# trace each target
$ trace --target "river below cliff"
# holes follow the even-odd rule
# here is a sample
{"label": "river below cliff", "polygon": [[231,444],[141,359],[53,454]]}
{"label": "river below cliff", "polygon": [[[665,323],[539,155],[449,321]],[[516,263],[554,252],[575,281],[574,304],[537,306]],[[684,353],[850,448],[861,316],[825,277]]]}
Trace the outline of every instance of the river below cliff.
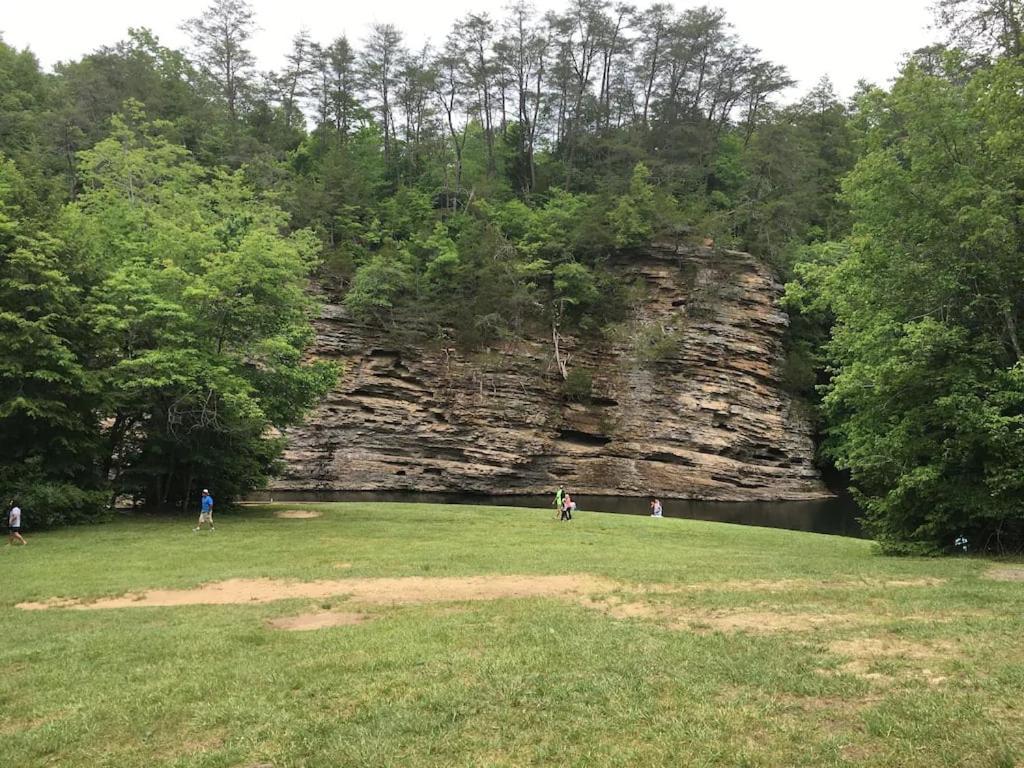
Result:
{"label": "river below cliff", "polygon": [[[856,518],[861,514],[852,499],[845,493],[836,497],[804,501],[764,502],[723,502],[677,499],[662,499],[665,517],[681,518],[775,528],[854,537],[865,536]],[[552,497],[539,495],[486,495],[443,493],[326,491],[276,491],[253,495],[252,499],[262,501],[385,502],[452,504],[470,504],[484,506],[506,506],[524,508],[552,508]],[[619,514],[649,515],[649,498],[622,496],[575,495],[579,510]]]}

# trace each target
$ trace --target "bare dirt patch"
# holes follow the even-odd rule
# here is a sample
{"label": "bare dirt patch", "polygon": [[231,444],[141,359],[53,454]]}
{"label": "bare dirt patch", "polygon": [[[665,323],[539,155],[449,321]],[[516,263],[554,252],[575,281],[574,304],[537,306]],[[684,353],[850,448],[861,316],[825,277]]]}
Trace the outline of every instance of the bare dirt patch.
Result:
{"label": "bare dirt patch", "polygon": [[885,579],[867,578],[826,581],[810,579],[754,580],[731,580],[716,582],[698,582],[687,584],[654,584],[643,587],[642,592],[653,594],[675,594],[691,591],[756,592],[772,593],[816,589],[904,588],[941,586],[946,583],[946,579],[930,577],[911,579]]}
{"label": "bare dirt patch", "polygon": [[323,611],[303,614],[270,620],[267,625],[273,628],[294,631],[306,631],[331,627],[355,625],[372,619],[368,614],[347,612]]}
{"label": "bare dirt patch", "polygon": [[172,754],[186,756],[194,756],[223,747],[226,740],[226,734],[223,732],[218,732],[211,734],[207,734],[201,737],[195,737],[187,738],[181,742],[174,745]]}
{"label": "bare dirt patch", "polygon": [[931,685],[940,685],[946,681],[947,677],[928,668],[919,665],[959,655],[958,647],[950,641],[936,641],[928,643],[916,642],[901,638],[883,637],[866,637],[832,642],[829,646],[830,651],[850,659],[841,666],[841,671],[872,681],[887,683],[892,682],[892,677],[872,670],[874,663],[881,660],[909,661],[913,667],[902,673],[922,678]]}
{"label": "bare dirt patch", "polygon": [[35,718],[5,718],[0,721],[0,736],[7,736],[13,734],[27,732],[46,725],[59,719],[63,716],[63,712],[46,715]]}
{"label": "bare dirt patch", "polygon": [[862,731],[862,715],[870,707],[882,701],[884,697],[876,693],[857,696],[796,696],[784,694],[774,698],[783,708],[783,717],[797,721],[802,732],[806,733],[810,729],[831,734],[846,731],[848,738],[852,736],[851,731]]}
{"label": "bare dirt patch", "polygon": [[895,678],[887,674],[871,671],[871,664],[863,660],[854,660],[844,664],[838,669],[819,669],[815,671],[826,677],[834,677],[844,674],[852,675],[872,683],[881,688],[888,688],[896,682]]}
{"label": "bare dirt patch", "polygon": [[882,749],[879,745],[871,744],[860,743],[856,744],[849,744],[843,745],[840,749],[842,756],[848,761],[855,763],[866,763],[871,760],[878,760],[882,753]]}
{"label": "bare dirt patch", "polygon": [[724,632],[743,632],[757,634],[769,634],[779,632],[803,632],[829,628],[859,624],[865,620],[864,615],[852,614],[818,613],[787,613],[759,610],[755,611],[738,610],[718,612],[697,613],[673,625],[678,629],[705,630]]}
{"label": "bare dirt patch", "polygon": [[919,587],[940,586],[946,584],[948,580],[943,578],[931,577],[923,577],[915,579],[890,580],[881,582],[880,585],[887,587]]}
{"label": "bare dirt patch", "polygon": [[1013,582],[1024,581],[1024,566],[1003,566],[991,568],[984,573],[986,578],[999,581]]}
{"label": "bare dirt patch", "polygon": [[273,514],[278,518],[287,519],[310,519],[322,517],[322,512],[310,510],[300,510],[294,509],[292,510],[277,511]]}
{"label": "bare dirt patch", "polygon": [[710,611],[647,601],[631,601],[620,595],[613,595],[604,597],[593,597],[583,604],[617,619],[646,619],[656,621],[676,630],[698,631],[745,632],[759,634],[808,631],[839,626],[849,626],[864,623],[869,617],[857,614],[811,613],[789,613],[766,610],[747,610],[743,609]]}
{"label": "bare dirt patch", "polygon": [[899,638],[864,637],[855,639],[834,641],[829,647],[834,653],[860,659],[895,658],[924,660],[947,656],[956,653],[956,646],[948,642],[921,643]]}
{"label": "bare dirt patch", "polygon": [[611,596],[602,598],[592,597],[585,605],[590,608],[596,609],[607,615],[617,619],[632,619],[636,618],[660,620],[672,619],[676,612],[673,606],[661,605],[647,602],[627,600],[619,596]]}
{"label": "bare dirt patch", "polygon": [[[493,575],[462,577],[351,578],[302,582],[267,579],[236,579],[177,590],[159,589],[92,600],[57,598],[45,601],[20,603],[18,607],[27,611],[57,608],[81,610],[123,608],[266,603],[286,599],[325,599],[339,596],[355,606],[427,604],[519,598],[557,598],[569,600],[616,619],[653,621],[668,629],[696,632],[740,632],[758,634],[815,631],[840,627],[869,626],[886,620],[887,616],[863,613],[840,613],[778,610],[771,607],[712,609],[676,605],[658,597],[703,588],[703,584],[633,586],[586,574],[567,575]],[[866,666],[874,658],[900,655],[900,645],[890,645],[892,652],[882,652],[872,639],[834,648],[835,652],[849,656]],[[740,590],[788,589],[811,582],[793,581],[720,582],[713,587]],[[306,615],[295,629],[312,629],[334,620],[336,613],[329,611]],[[349,563],[337,563],[336,568],[350,567]],[[921,658],[908,651],[903,657]],[[932,580],[913,581],[914,585],[928,583]]]}
{"label": "bare dirt patch", "polygon": [[607,592],[618,586],[613,582],[593,576],[576,574],[549,576],[498,575],[467,577],[418,577],[326,580],[309,582],[295,582],[267,579],[234,579],[181,590],[153,590],[91,601],[63,598],[17,604],[22,610],[42,610],[54,608],[85,610],[94,609],[261,603],[300,598],[324,598],[345,595],[354,602],[379,605],[486,600],[510,598],[550,597],[579,598],[597,592]]}

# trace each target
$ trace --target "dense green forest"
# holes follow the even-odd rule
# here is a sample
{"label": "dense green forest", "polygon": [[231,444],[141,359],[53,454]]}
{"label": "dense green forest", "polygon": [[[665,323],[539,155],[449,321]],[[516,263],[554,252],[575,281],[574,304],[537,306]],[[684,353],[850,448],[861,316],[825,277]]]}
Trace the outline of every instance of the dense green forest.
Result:
{"label": "dense green forest", "polygon": [[118,497],[131,496],[151,507],[176,507],[207,483],[228,500],[261,483],[281,453],[280,433],[328,390],[337,372],[329,364],[306,362],[316,297],[325,291],[342,300],[354,317],[403,337],[478,348],[539,330],[598,338],[623,319],[638,296],[608,271],[607,260],[658,241],[742,248],[768,260],[785,280],[791,317],[785,381],[819,412],[823,458],[849,473],[866,511],[869,530],[890,551],[939,551],[962,532],[986,547],[1015,546],[1024,537],[1024,377],[1019,339],[1024,64],[1019,59],[1024,12],[1013,3],[942,0],[935,11],[945,42],[912,54],[890,89],[864,83],[851,100],[841,101],[826,78],[797,98],[787,71],[738,39],[721,10],[574,0],[544,17],[520,0],[498,15],[469,14],[435,46],[411,49],[393,24],[374,24],[359,41],[299,30],[281,72],[259,72],[248,44],[258,19],[244,0],[215,0],[201,17],[182,21],[193,43],[188,50],[169,50],[148,29],[129,30],[125,39],[44,73],[32,53],[0,44],[0,484],[48,524],[95,519]]}

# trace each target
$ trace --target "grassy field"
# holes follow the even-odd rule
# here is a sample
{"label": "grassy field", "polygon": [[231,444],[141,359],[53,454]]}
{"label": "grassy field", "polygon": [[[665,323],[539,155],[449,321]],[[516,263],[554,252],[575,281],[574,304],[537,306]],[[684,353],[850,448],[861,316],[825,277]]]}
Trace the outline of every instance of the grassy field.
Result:
{"label": "grassy field", "polygon": [[[30,536],[28,547],[0,547],[0,766],[310,766],[1024,766],[1024,587],[1022,566],[972,559],[887,559],[873,553],[869,542],[801,533],[684,521],[581,513],[571,524],[557,524],[548,511],[391,504],[321,504],[316,519],[279,519],[271,505],[218,516],[217,532],[194,534],[185,520],[137,519]],[[236,580],[243,603],[154,605],[148,602],[189,602],[191,592],[145,595],[146,590],[189,590],[215,581]],[[349,617],[355,624],[287,632],[271,622],[302,614]],[[133,592],[131,606],[51,606],[53,598],[90,602]],[[298,582],[316,582],[318,597],[294,597]],[[51,605],[42,611],[17,606],[33,601]],[[289,599],[269,600],[278,587]]]}

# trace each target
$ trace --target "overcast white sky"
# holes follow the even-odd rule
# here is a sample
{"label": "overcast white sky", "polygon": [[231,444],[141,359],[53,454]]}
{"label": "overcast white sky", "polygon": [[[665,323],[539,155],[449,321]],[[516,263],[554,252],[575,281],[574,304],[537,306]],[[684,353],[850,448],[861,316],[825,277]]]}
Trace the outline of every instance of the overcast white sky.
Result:
{"label": "overcast white sky", "polygon": [[[850,96],[858,79],[864,78],[883,86],[894,75],[904,54],[935,40],[938,34],[929,30],[931,0],[698,0],[684,2],[672,2],[678,9],[705,4],[724,8],[742,41],[761,49],[767,58],[785,65],[799,82],[799,92],[809,89],[822,75],[829,74],[842,97]],[[170,47],[184,47],[188,41],[178,27],[182,20],[200,14],[210,0],[178,0],[172,3],[149,0],[0,0],[0,36],[16,48],[30,47],[47,69],[60,60],[74,59],[102,45],[111,44],[123,38],[129,27],[149,27]],[[260,30],[250,43],[261,69],[277,69],[294,33],[305,26],[319,42],[327,43],[343,32],[356,42],[362,39],[370,22],[391,22],[403,30],[409,43],[418,47],[428,38],[441,43],[452,22],[469,11],[485,11],[500,17],[506,0],[340,0],[251,0]],[[538,10],[565,8],[568,0],[533,0]],[[640,8],[651,4],[645,0],[633,0]]]}

